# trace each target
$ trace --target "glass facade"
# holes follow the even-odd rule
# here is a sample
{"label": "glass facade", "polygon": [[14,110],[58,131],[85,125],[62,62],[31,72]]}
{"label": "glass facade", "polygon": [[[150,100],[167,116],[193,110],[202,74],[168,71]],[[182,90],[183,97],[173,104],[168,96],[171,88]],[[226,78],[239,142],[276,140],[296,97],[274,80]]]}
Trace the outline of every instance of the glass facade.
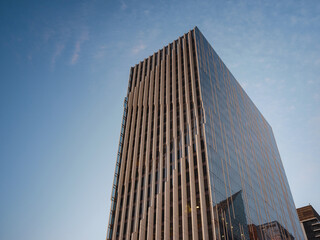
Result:
{"label": "glass facade", "polygon": [[[199,30],[195,28],[196,42],[202,101],[205,115],[205,124],[206,146],[209,168],[211,191],[215,219],[215,223],[223,224],[223,227],[215,226],[217,239],[223,239],[221,229],[234,239],[246,239],[258,232],[260,237],[253,239],[275,239],[269,236],[280,235],[281,239],[288,239],[287,235],[292,234],[297,239],[303,239],[293,200],[271,127],[247,95]],[[231,219],[237,219],[237,210],[239,203],[232,200],[235,194],[239,195],[244,206],[244,211],[238,213],[239,217],[245,219],[234,224]],[[290,233],[286,234],[282,231],[273,231],[271,227],[267,232],[265,226],[274,222],[278,223]],[[228,202],[223,211],[220,206],[221,202]]]}

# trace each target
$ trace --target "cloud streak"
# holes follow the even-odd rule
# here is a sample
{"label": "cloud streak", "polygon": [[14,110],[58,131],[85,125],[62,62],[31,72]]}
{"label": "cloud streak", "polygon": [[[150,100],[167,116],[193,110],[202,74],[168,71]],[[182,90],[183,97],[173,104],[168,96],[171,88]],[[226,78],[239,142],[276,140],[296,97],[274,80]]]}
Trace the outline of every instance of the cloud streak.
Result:
{"label": "cloud streak", "polygon": [[121,10],[125,10],[127,8],[127,4],[123,1],[121,1]]}
{"label": "cloud streak", "polygon": [[60,56],[63,51],[65,47],[65,45],[66,44],[61,43],[57,44],[54,52],[51,59],[51,69],[53,70],[55,67],[56,61],[59,56]]}
{"label": "cloud streak", "polygon": [[142,51],[146,48],[146,45],[144,43],[140,43],[140,44],[135,46],[134,48],[133,46],[132,52],[135,54],[137,54]]}
{"label": "cloud streak", "polygon": [[88,31],[83,31],[79,39],[76,41],[73,54],[71,60],[71,65],[75,65],[77,62],[79,58],[81,50],[81,45],[90,38],[89,37]]}

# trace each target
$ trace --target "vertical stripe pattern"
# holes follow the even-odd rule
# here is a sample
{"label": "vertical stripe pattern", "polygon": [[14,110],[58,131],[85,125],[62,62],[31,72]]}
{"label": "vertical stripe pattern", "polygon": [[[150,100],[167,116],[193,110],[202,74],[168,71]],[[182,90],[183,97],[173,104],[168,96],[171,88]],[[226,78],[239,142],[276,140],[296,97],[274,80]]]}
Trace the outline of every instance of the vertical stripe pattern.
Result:
{"label": "vertical stripe pattern", "polygon": [[115,174],[119,180],[113,184],[117,194],[111,209],[107,239],[209,239],[209,231],[208,226],[213,226],[211,214],[206,205],[210,206],[208,182],[207,173],[206,161],[203,157],[204,147],[204,137],[198,109],[201,105],[201,97],[199,93],[199,81],[196,69],[196,50],[194,30],[186,34],[135,66],[131,70],[125,111],[126,115],[119,157],[119,171]]}
{"label": "vertical stripe pattern", "polygon": [[198,29],[195,28],[131,68],[127,94],[124,104],[124,111],[113,185],[107,240],[118,240],[129,239],[136,240],[163,239],[204,240],[211,239],[293,239],[300,239],[301,230],[297,224],[298,221],[289,187],[271,128]]}

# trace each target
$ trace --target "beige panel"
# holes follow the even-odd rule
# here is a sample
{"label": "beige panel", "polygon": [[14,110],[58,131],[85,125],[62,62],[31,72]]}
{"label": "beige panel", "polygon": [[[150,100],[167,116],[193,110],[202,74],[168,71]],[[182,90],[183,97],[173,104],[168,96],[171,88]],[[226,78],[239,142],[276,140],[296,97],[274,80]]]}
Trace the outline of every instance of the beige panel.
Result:
{"label": "beige panel", "polygon": [[[160,65],[159,63],[156,67],[155,83],[154,104],[154,119],[153,148],[153,163],[156,169],[156,167],[160,164],[156,162],[157,148],[157,131],[158,123],[157,119],[158,119],[159,98],[159,78],[160,72],[159,74],[160,69]],[[156,239],[159,239],[159,237],[161,233],[161,227],[159,221],[160,208],[159,205],[161,205],[161,199],[159,199],[159,194],[155,194],[156,200],[156,204],[155,208],[156,214],[155,231],[156,235]],[[160,192],[159,175],[160,177],[159,166],[158,168],[158,193]],[[160,57],[160,52],[158,52],[158,57],[159,55]],[[157,58],[160,59],[159,57]]]}
{"label": "beige panel", "polygon": [[[148,171],[146,171],[146,182],[147,184],[149,180],[149,172],[153,165],[151,167],[149,163],[150,161],[149,157],[150,155],[150,150],[151,134],[152,120],[151,116],[153,103],[153,92],[154,72],[155,58],[155,54],[153,54],[152,59],[151,69],[150,74],[150,86],[149,91],[148,112],[148,123],[147,140],[146,145],[147,143],[146,151],[146,155],[147,167]],[[146,214],[150,212],[150,208],[147,208],[147,196],[148,192],[147,189],[147,185],[146,183],[146,188],[145,192],[146,196],[144,203],[143,219],[144,219],[148,234],[149,234],[150,226],[153,226],[153,215],[148,214]],[[151,239],[146,237],[148,236],[146,234],[145,236],[145,231],[140,231],[141,233],[140,235],[142,240],[146,238],[147,239]],[[151,192],[153,188],[151,183],[151,185]],[[151,217],[152,221],[149,221]],[[148,222],[147,219],[147,215],[148,217]]]}
{"label": "beige panel", "polygon": [[[189,89],[189,84],[186,83],[189,81],[188,72],[188,68],[187,64],[184,64],[184,74],[186,82],[185,87],[186,92],[187,118],[188,123],[189,127],[190,145],[188,150],[189,158],[189,164],[190,186],[191,207],[192,229],[192,238],[195,240],[199,239],[198,238],[198,227],[196,211],[196,198],[195,179],[194,170],[193,151],[192,146],[193,142],[192,133],[191,114],[190,103],[191,99],[189,99],[189,91],[191,91],[191,89]],[[187,46],[186,39],[187,35],[185,35],[183,39],[183,51],[184,63],[187,63]]]}
{"label": "beige panel", "polygon": [[[154,205],[155,187],[154,183],[155,173],[155,164],[153,160],[153,155],[152,158],[152,171],[151,196],[151,200],[150,198],[151,203],[148,209],[147,208],[148,214],[148,220],[147,229],[148,227],[147,234],[147,239],[153,239],[154,225],[154,211],[155,207]],[[154,103],[153,93],[154,91],[154,80],[155,64],[154,66],[155,58],[155,53],[153,56],[153,67],[151,71],[150,90],[151,90],[149,94],[149,120],[148,133],[147,140],[148,138],[147,154],[146,156],[149,161],[150,155],[151,147],[149,143],[151,143],[151,139],[152,117],[152,110]]]}
{"label": "beige panel", "polygon": [[[189,209],[187,205],[187,191],[186,176],[185,149],[183,146],[182,150],[181,169],[181,191],[182,197],[181,195],[182,201],[182,232],[183,236],[182,236],[184,240],[188,240],[188,212],[187,212]],[[182,86],[182,61],[181,54],[182,56],[181,47],[181,37],[178,41],[177,47],[178,47],[177,51],[178,57],[178,86],[179,90],[180,106],[180,126],[182,134],[184,135],[184,128],[183,107],[183,103],[182,99],[184,90]],[[185,146],[186,142],[182,145]],[[184,143],[184,139],[183,137],[183,141]]]}
{"label": "beige panel", "polygon": [[[134,133],[135,129],[131,127],[129,144],[128,149],[128,157],[126,170],[125,177],[125,186],[128,186],[130,178],[131,170],[132,170],[131,165],[132,164],[133,142]],[[133,101],[133,121],[132,126],[135,126],[137,106],[137,102],[139,91],[139,85],[138,85],[134,87],[133,92],[134,90]],[[122,213],[120,229],[119,239],[122,239],[123,237],[124,220],[126,213],[125,209],[123,209]],[[127,201],[128,189],[126,189],[123,200],[123,206],[127,206]],[[140,70],[141,64],[139,64],[138,71],[139,74]]]}
{"label": "beige panel", "polygon": [[131,182],[131,185],[130,196],[127,222],[127,226],[126,233],[127,239],[130,239],[131,231],[131,222],[132,214],[134,190],[137,161],[138,142],[139,136],[139,132],[141,124],[141,108],[138,106],[141,104],[142,100],[142,96],[141,91],[143,94],[143,82],[138,80],[141,78],[140,74],[141,62],[139,65],[138,79],[137,77],[136,85],[139,85],[140,93],[137,97],[136,103],[134,100],[134,104],[136,104],[138,109],[137,116],[137,122],[135,130],[135,136],[136,136],[134,140],[135,144],[132,146],[133,150],[132,166],[130,170],[128,171],[132,171],[129,173]]}
{"label": "beige panel", "polygon": [[[127,229],[126,231],[127,239],[130,239],[131,234],[131,230],[132,218],[136,215],[132,216],[133,211],[132,213],[134,207],[138,208],[137,207],[137,204],[134,205],[134,193],[136,173],[136,167],[137,169],[139,163],[138,160],[138,150],[139,146],[138,144],[141,136],[139,135],[141,126],[141,117],[142,103],[142,99],[144,91],[144,76],[143,79],[140,74],[140,70],[139,69],[138,79],[140,82],[137,82],[137,85],[139,85],[139,93],[137,103],[138,112],[137,113],[137,122],[135,131],[135,140],[133,156],[131,172],[131,179],[130,177],[131,183],[130,201],[129,204],[129,212],[127,220]],[[139,200],[140,195],[140,191],[137,191],[136,203]],[[144,73],[145,65],[145,60],[143,63],[143,68],[142,73]],[[138,182],[138,186],[140,189],[141,182],[140,184],[141,179],[139,179]],[[139,204],[138,204],[139,207],[141,205]],[[142,78],[141,82],[140,80]]]}
{"label": "beige panel", "polygon": [[[199,184],[200,206],[201,215],[202,227],[202,238],[206,240],[207,239],[209,238],[208,233],[207,216],[207,212],[205,193],[204,187],[203,168],[201,149],[200,136],[200,134],[199,134],[201,130],[199,126],[199,118],[197,108],[198,110],[197,96],[196,91],[194,67],[191,67],[190,71],[191,73],[191,79],[192,93],[194,105],[195,115],[195,121],[197,122],[196,126],[197,130],[197,134],[195,139],[196,141],[196,150],[198,170]],[[189,52],[190,66],[193,66],[194,66],[194,62],[192,48],[192,38],[191,33],[190,31],[188,35],[189,39]],[[199,84],[199,89],[200,87],[200,82]],[[197,209],[199,212],[198,208]]]}
{"label": "beige panel", "polygon": [[[173,172],[173,203],[172,201],[173,207],[173,217],[172,215],[173,221],[173,239],[179,239],[179,209],[178,182],[178,161],[181,161],[181,158],[175,161],[175,168]],[[177,86],[179,89],[176,73],[176,49],[175,44],[174,42],[173,47],[173,48],[171,52],[172,60],[172,83],[174,83],[174,92],[173,97],[176,98],[176,96]],[[183,111],[181,111],[181,101],[180,103],[180,119],[182,113],[183,115]],[[181,135],[180,138],[183,138],[183,135]],[[178,91],[180,94],[181,90],[180,92],[178,88]],[[168,72],[171,68],[167,68],[169,69]],[[180,132],[182,132],[181,129]]]}
{"label": "beige panel", "polygon": [[[162,177],[161,180],[163,183],[163,168],[166,168],[166,177],[164,185],[164,195],[165,193],[164,200],[165,200],[164,205],[164,239],[170,239],[170,185],[170,157],[169,153],[170,149],[169,146],[170,142],[170,138],[168,138],[168,131],[164,134],[166,134],[166,143],[163,144],[166,146],[166,158],[165,156],[166,161],[165,165],[161,169],[160,167],[162,174],[161,172]],[[165,49],[163,50],[164,54],[164,60],[166,57],[166,64],[162,64],[162,73],[163,79],[162,77],[161,81],[166,84],[167,90],[170,88],[170,75],[170,46],[168,46],[168,55],[165,56]],[[170,106],[168,101],[166,101],[167,111]],[[163,125],[164,118],[162,117],[160,123],[161,121],[161,125]],[[168,113],[167,116],[167,124],[169,124],[168,119]],[[165,68],[166,70],[166,76],[164,76]],[[161,134],[161,144],[163,138]],[[161,162],[163,162],[163,158],[161,158]],[[160,131],[161,132],[163,131],[163,127]],[[161,97],[164,99],[164,96]],[[164,112],[162,112],[163,114],[164,116]],[[167,130],[169,129],[167,126]]]}
{"label": "beige panel", "polygon": [[[126,127],[125,134],[122,157],[122,162],[119,176],[118,191],[119,198],[122,191],[123,185],[126,169],[126,167],[128,163],[127,157],[127,153],[129,138],[132,135],[129,135],[129,130],[131,125],[134,125],[133,121],[134,117],[131,115],[135,116],[135,113],[132,113],[133,92],[132,91],[129,93],[128,102],[128,114],[127,118],[128,124]],[[120,203],[119,199],[118,198],[117,204],[113,232],[112,239],[116,239],[116,234],[119,222],[118,217],[119,219]],[[135,74],[137,70],[136,66],[133,71],[132,80],[135,76]]]}
{"label": "beige panel", "polygon": [[[137,238],[138,234],[139,226],[140,220],[139,222],[140,204],[141,193],[142,175],[143,169],[145,164],[143,159],[144,155],[143,151],[144,151],[145,140],[146,122],[146,115],[147,109],[146,104],[147,98],[148,84],[149,78],[145,77],[145,73],[147,66],[147,59],[145,59],[143,67],[141,85],[143,85],[142,88],[141,92],[144,94],[140,94],[141,98],[139,101],[138,105],[139,109],[143,109],[143,113],[142,117],[143,119],[142,123],[142,127],[140,139],[141,139],[140,149],[140,154],[139,159],[137,163],[138,171],[138,186],[136,198],[135,208],[134,225],[135,223],[134,229],[132,235],[132,239]],[[144,183],[146,186],[145,181],[145,177],[144,179]],[[142,97],[143,95],[143,99],[142,101]],[[138,140],[137,138],[136,141]]]}
{"label": "beige panel", "polygon": [[[158,64],[155,68],[155,72],[156,72],[155,76],[155,80],[154,101],[154,114],[153,139],[152,150],[153,148],[152,155],[153,170],[152,185],[152,195],[151,200],[152,202],[150,207],[152,208],[152,214],[157,214],[156,217],[158,217],[157,208],[157,206],[158,200],[155,207],[154,200],[156,196],[155,193],[155,185],[156,165],[156,151],[157,147],[156,144],[157,138],[156,140],[157,129],[158,101],[158,97],[159,79],[158,81],[159,75],[159,66]],[[157,221],[157,219],[155,223],[153,215],[151,221],[153,223],[150,227],[150,238],[149,235],[149,229],[148,232],[148,238],[146,239],[152,239],[153,235],[156,231],[158,227]],[[157,58],[157,60],[159,64],[159,53],[158,51]],[[154,227],[155,224],[155,229]]]}
{"label": "beige panel", "polygon": [[[136,220],[136,222],[135,231],[139,231],[139,238],[140,240],[144,240],[145,238],[146,222],[146,212],[148,183],[149,165],[149,159],[147,153],[147,149],[145,154],[144,149],[144,148],[147,143],[148,146],[148,141],[149,140],[145,139],[146,130],[148,133],[148,126],[150,125],[149,122],[151,123],[150,117],[148,121],[146,123],[148,104],[148,94],[150,91],[149,87],[150,79],[150,63],[152,56],[148,57],[145,81],[145,87],[143,105],[144,110],[143,113],[143,130],[142,134],[143,140],[140,147],[140,160],[141,164],[140,173],[143,166],[144,165],[146,166],[144,180],[144,184],[143,193],[144,193],[142,205],[143,210],[142,211],[142,217],[140,221]],[[137,209],[136,215],[136,219],[138,219],[139,213]],[[137,223],[141,222],[139,227]],[[139,175],[142,176],[142,173]]]}
{"label": "beige panel", "polygon": [[[159,72],[159,76],[158,81],[160,81],[160,94],[159,99],[160,107],[159,105],[160,111],[160,116],[157,115],[158,118],[160,118],[159,135],[159,152],[158,167],[159,165],[158,174],[158,189],[159,194],[157,196],[157,210],[156,235],[156,239],[160,239],[163,230],[161,224],[162,226],[162,208],[163,186],[163,173],[162,169],[164,168],[163,161],[164,156],[163,155],[163,138],[164,132],[163,134],[164,105],[164,91],[165,77],[164,73],[165,67],[165,63],[164,58],[159,65],[160,67]],[[164,55],[164,50],[163,53]]]}
{"label": "beige panel", "polygon": [[[158,195],[156,195],[157,203],[156,209],[157,213],[156,222],[156,239],[160,239],[162,234],[163,229],[162,228],[162,213],[163,207],[162,209],[163,187],[163,160],[162,162],[163,156],[163,149],[162,151],[163,146],[162,141],[163,143],[163,117],[162,118],[162,122],[160,119],[160,126],[159,147],[159,153],[160,151],[158,162]],[[159,56],[159,74],[157,79],[158,83],[160,81],[162,85],[164,81],[164,73],[165,63],[164,59],[162,60],[161,61]],[[163,101],[163,97],[158,96],[159,100],[161,99],[161,101],[157,101],[156,109],[157,113],[156,118],[163,116],[163,108],[163,104],[160,105],[160,116],[158,116],[158,108],[159,102]],[[155,141],[157,135],[157,131],[155,131]],[[155,152],[155,160],[156,158],[157,152]],[[162,54],[164,55],[164,49]],[[163,94],[163,90],[161,93]],[[155,129],[159,126],[155,125],[157,126]],[[159,55],[160,57],[160,52]]]}

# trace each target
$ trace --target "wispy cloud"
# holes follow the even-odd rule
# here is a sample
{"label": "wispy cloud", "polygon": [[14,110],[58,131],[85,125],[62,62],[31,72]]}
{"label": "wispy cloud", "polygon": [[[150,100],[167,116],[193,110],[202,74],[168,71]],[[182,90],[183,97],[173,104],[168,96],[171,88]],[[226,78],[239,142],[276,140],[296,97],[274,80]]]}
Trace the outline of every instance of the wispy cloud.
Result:
{"label": "wispy cloud", "polygon": [[73,54],[71,59],[71,63],[72,65],[76,64],[78,60],[80,55],[81,47],[82,44],[89,39],[89,35],[87,30],[83,31],[79,39],[76,41]]}
{"label": "wispy cloud", "polygon": [[57,44],[54,52],[51,59],[51,69],[53,70],[55,66],[57,58],[60,56],[64,49],[65,48],[65,44],[61,43],[60,43],[58,44]]}
{"label": "wispy cloud", "polygon": [[81,48],[81,42],[79,41],[77,41],[75,45],[75,49],[73,54],[72,56],[71,63],[72,65],[76,64],[77,60],[78,60]]}
{"label": "wispy cloud", "polygon": [[143,43],[141,43],[133,47],[132,52],[135,54],[137,54],[146,48],[146,45]]}
{"label": "wispy cloud", "polygon": [[146,9],[148,10],[144,10],[144,14],[148,16],[150,14],[150,10]]}
{"label": "wispy cloud", "polygon": [[45,29],[42,37],[43,37],[44,42],[46,43],[54,36],[55,32],[53,29]]}
{"label": "wispy cloud", "polygon": [[289,108],[289,110],[290,112],[295,111],[296,108],[295,105],[291,105]]}
{"label": "wispy cloud", "polygon": [[125,10],[127,8],[127,4],[123,1],[121,1],[121,10]]}
{"label": "wispy cloud", "polygon": [[308,120],[309,128],[310,129],[312,129],[313,136],[316,140],[320,139],[320,115],[318,112],[318,115],[315,115]]}
{"label": "wispy cloud", "polygon": [[106,56],[107,50],[107,46],[103,45],[104,46],[100,46],[97,51],[93,56],[94,58],[99,59],[104,58]]}

